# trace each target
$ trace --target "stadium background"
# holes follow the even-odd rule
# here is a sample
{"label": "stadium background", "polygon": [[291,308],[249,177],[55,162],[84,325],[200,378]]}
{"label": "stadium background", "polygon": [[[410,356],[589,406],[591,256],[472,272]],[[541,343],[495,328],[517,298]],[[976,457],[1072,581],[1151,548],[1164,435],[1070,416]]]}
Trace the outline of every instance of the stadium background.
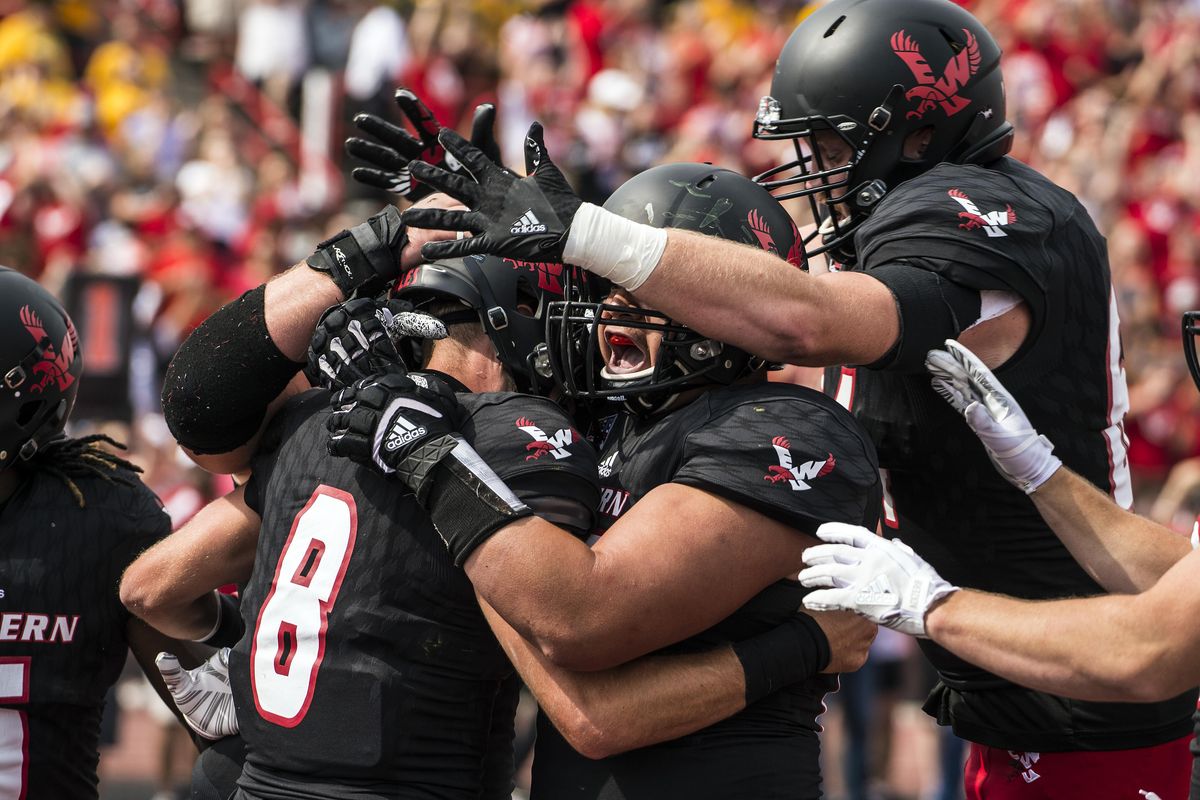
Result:
{"label": "stadium background", "polygon": [[[0,262],[27,271],[66,299],[82,332],[88,376],[82,384],[75,430],[103,428],[127,442],[178,525],[227,486],[182,461],[157,412],[162,370],[189,330],[219,305],[304,257],[326,235],[374,212],[388,197],[352,184],[341,144],[359,110],[395,116],[390,91],[401,82],[415,90],[443,121],[465,131],[476,102],[497,102],[504,161],[519,166],[521,139],[530,120],[542,120],[549,149],[588,200],[599,201],[629,176],[657,162],[706,160],[750,175],[782,161],[781,145],[748,138],[758,98],[766,93],[776,54],[796,22],[816,4],[786,0],[421,0],[383,4],[356,0],[64,0],[35,3],[0,0]],[[1078,195],[1107,236],[1121,316],[1131,404],[1127,430],[1137,510],[1184,532],[1200,508],[1200,402],[1187,376],[1178,341],[1179,312],[1200,304],[1200,2],[1137,0],[981,0],[967,3],[1003,46],[1009,115],[1019,130],[1014,154]],[[881,636],[864,681],[834,698],[826,721],[829,794],[847,798],[843,774],[870,774],[871,796],[939,797],[938,736],[916,708],[930,677],[904,641]],[[120,686],[111,743],[101,760],[103,798],[145,798],[185,781],[190,750],[177,736],[169,753],[165,723],[132,674]],[[846,705],[852,691],[870,716],[853,713],[847,742]]]}

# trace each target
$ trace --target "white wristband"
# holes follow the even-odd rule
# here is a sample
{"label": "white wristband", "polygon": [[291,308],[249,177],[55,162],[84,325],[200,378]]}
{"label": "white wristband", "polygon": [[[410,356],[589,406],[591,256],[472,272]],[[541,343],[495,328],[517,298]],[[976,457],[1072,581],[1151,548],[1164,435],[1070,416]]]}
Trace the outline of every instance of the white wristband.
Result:
{"label": "white wristband", "polygon": [[583,268],[630,291],[635,291],[643,284],[659,263],[667,242],[667,231],[626,219],[593,204],[585,203],[577,211],[568,234],[563,255],[564,262]]}

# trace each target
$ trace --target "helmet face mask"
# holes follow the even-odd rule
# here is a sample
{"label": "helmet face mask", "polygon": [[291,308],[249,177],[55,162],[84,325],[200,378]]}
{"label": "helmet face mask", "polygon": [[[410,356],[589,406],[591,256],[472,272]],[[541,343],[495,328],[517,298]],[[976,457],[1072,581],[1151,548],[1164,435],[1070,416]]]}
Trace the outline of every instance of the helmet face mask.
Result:
{"label": "helmet face mask", "polygon": [[[985,163],[1003,155],[1011,148],[1012,129],[1005,119],[1004,87],[999,67],[1000,49],[985,28],[968,12],[948,0],[832,0],[797,26],[779,56],[769,95],[761,100],[753,131],[754,138],[772,140],[793,139],[797,158],[754,178],[781,199],[806,196],[820,231],[805,239],[808,254],[830,251],[843,260],[853,260],[853,232],[891,189],[942,162]],[[847,164],[823,167],[818,139],[837,135],[852,154]]]}
{"label": "helmet face mask", "polygon": [[[765,363],[744,352],[674,322],[658,311],[620,302],[612,302],[612,297],[588,297],[589,293],[572,285],[567,288],[568,296],[575,299],[553,303],[547,322],[547,340],[552,369],[566,396],[575,399],[621,401],[634,413],[648,415],[666,409],[682,391],[693,388],[730,383]],[[612,339],[622,329],[633,332],[636,338],[644,340],[633,346],[643,350],[646,366],[634,372],[622,374],[611,371],[604,353],[613,349]]]}
{"label": "helmet face mask", "polygon": [[[714,338],[704,336],[654,310],[638,307],[634,298],[623,291],[609,295],[606,285],[583,273],[571,274],[565,282],[565,301],[551,303],[546,336],[552,371],[568,397],[581,400],[621,400],[632,413],[645,416],[668,410],[681,392],[694,388],[727,385],[763,367],[766,362]],[[691,230],[767,250],[799,267],[805,258],[797,229],[784,208],[764,189],[736,173],[709,165],[680,163],[651,168],[628,181],[614,192],[603,208],[626,218],[658,227]],[[623,327],[631,332],[629,347],[639,348],[642,367],[625,372],[616,369],[603,357],[615,347],[611,336]]]}
{"label": "helmet face mask", "polygon": [[74,325],[59,301],[34,281],[11,269],[0,267],[0,472],[13,464],[33,457],[43,444],[61,435],[75,401],[83,368],[78,338]]}

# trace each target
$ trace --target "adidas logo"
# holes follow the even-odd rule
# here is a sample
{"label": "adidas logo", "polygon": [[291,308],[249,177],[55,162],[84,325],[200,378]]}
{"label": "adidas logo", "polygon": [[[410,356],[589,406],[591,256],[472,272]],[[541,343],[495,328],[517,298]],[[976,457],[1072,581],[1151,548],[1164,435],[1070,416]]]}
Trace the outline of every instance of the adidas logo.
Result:
{"label": "adidas logo", "polygon": [[602,461],[598,466],[598,473],[600,477],[610,477],[613,470],[615,461],[618,453],[613,453],[612,455]]}
{"label": "adidas logo", "polygon": [[855,600],[856,604],[860,606],[869,605],[893,605],[896,598],[889,581],[885,575],[879,575],[869,584],[861,590]]}
{"label": "adidas logo", "polygon": [[546,226],[542,224],[532,210],[528,209],[510,228],[510,232],[514,234],[528,234],[546,232]]}
{"label": "adidas logo", "polygon": [[426,434],[428,430],[423,426],[414,425],[403,417],[398,416],[384,443],[385,450],[394,451],[406,444]]}

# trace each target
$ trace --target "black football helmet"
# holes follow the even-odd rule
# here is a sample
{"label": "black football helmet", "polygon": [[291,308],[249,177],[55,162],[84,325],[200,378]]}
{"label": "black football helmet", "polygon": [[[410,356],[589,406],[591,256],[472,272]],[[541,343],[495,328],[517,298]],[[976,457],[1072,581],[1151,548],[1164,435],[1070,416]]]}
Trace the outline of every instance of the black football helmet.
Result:
{"label": "black football helmet", "polygon": [[76,330],[69,316],[58,300],[35,281],[12,269],[0,267],[0,369],[3,385],[0,395],[0,471],[33,456],[43,444],[61,434],[75,402],[83,366]]}
{"label": "black football helmet", "polygon": [[[765,362],[736,347],[700,334],[654,310],[603,303],[608,287],[593,279],[590,287],[567,283],[568,300],[551,303],[546,334],[553,371],[568,397],[584,400],[620,399],[634,414],[651,415],[666,409],[681,390],[699,386],[728,384],[764,366]],[[655,227],[691,230],[773,252],[799,268],[803,263],[803,248],[795,224],[780,203],[755,182],[729,170],[705,164],[674,163],[648,169],[621,185],[603,206],[608,212]],[[621,326],[660,331],[663,337],[652,367],[629,374],[610,374],[600,354],[598,319],[619,314]]]}
{"label": "black football helmet", "polygon": [[[761,99],[753,130],[755,139],[793,139],[797,158],[754,178],[781,199],[807,195],[818,227],[804,242],[809,255],[831,250],[840,261],[854,262],[852,234],[890,189],[942,162],[986,163],[1005,155],[1012,147],[1013,129],[1006,119],[999,45],[976,18],[950,0],[834,0],[816,10],[795,29],[779,55],[769,95]],[[826,164],[814,137],[823,133],[840,137],[851,155],[848,164]],[[905,154],[905,144],[911,134],[927,129],[930,137],[922,152]]]}
{"label": "black football helmet", "polygon": [[573,270],[557,263],[520,261],[492,256],[473,255],[460,259],[442,260],[421,265],[403,275],[392,291],[392,296],[411,302],[419,311],[448,300],[463,303],[464,309],[435,314],[447,325],[475,322],[481,324],[496,351],[498,360],[507,369],[519,392],[545,394],[554,387],[545,346],[545,315],[551,301],[563,298],[563,274]]}

